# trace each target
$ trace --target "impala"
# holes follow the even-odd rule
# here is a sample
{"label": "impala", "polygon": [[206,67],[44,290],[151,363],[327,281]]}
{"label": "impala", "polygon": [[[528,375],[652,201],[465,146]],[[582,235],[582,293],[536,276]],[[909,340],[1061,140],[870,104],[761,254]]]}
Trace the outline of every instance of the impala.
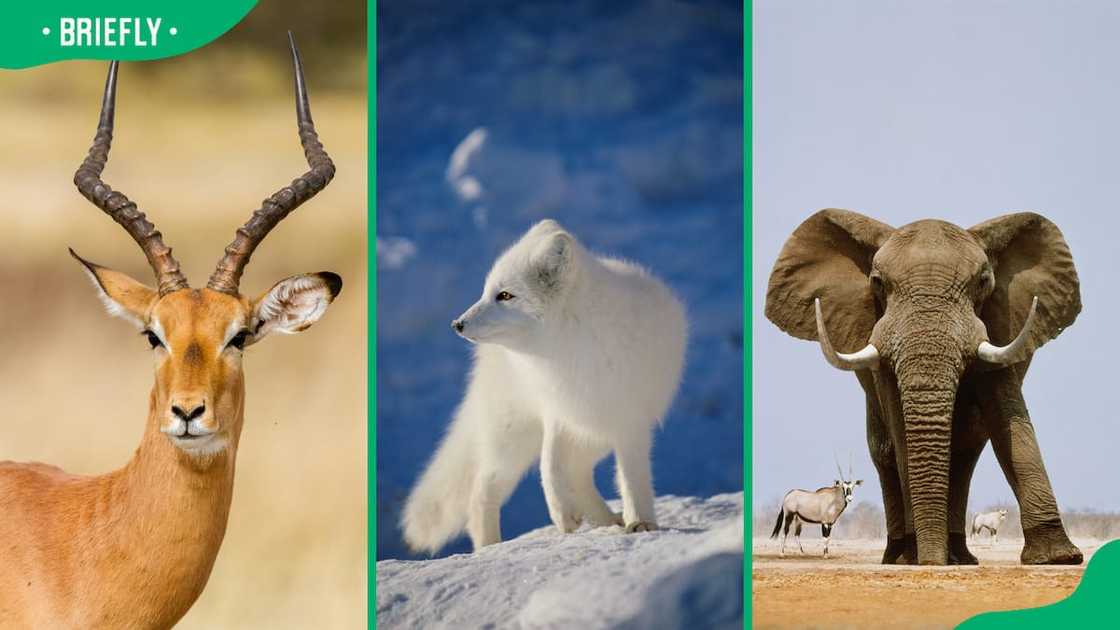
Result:
{"label": "impala", "polygon": [[240,295],[239,279],[254,250],[277,222],[328,185],[336,169],[319,141],[311,118],[299,53],[289,35],[294,67],[297,119],[300,139],[310,170],[265,200],[228,246],[204,289],[192,289],[161,235],[131,200],[99,179],[107,161],[113,133],[117,62],[110,63],[97,132],[88,154],[73,179],[81,194],[119,223],[140,246],[156,275],[156,288],[71,254],[84,266],[109,312],[136,325],[154,352],[155,375],[144,434],[133,458],[121,469],[93,478],[68,474],[52,465],[0,462],[0,628],[167,628],[179,620],[202,593],[223,539],[230,509],[235,465],[244,412],[243,350],[273,332],[296,333],[317,321],[340,290],[341,278],[328,272],[297,275],[280,281],[256,299]]}

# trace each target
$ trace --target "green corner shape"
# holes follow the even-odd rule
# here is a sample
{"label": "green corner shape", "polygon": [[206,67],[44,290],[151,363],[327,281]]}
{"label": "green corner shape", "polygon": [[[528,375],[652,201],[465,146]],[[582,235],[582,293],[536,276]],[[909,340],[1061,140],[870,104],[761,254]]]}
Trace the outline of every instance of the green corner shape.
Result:
{"label": "green corner shape", "polygon": [[966,620],[956,628],[965,630],[1056,628],[1081,626],[1087,628],[1120,627],[1120,615],[1117,611],[1117,587],[1120,583],[1120,540],[1114,540],[1101,547],[1093,556],[1083,575],[1081,582],[1072,594],[1065,599],[1047,606],[1020,610],[983,613]]}

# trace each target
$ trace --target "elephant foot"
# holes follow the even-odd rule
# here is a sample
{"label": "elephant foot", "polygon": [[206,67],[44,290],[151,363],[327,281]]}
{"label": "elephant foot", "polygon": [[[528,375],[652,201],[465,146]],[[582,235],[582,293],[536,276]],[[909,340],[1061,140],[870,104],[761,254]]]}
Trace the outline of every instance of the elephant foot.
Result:
{"label": "elephant foot", "polygon": [[968,550],[964,533],[950,533],[948,540],[948,563],[952,565],[975,565],[979,564],[977,558]]}
{"label": "elephant foot", "polygon": [[905,564],[913,565],[917,565],[918,563],[917,538],[915,533],[910,533],[905,536],[904,540],[906,548],[904,555],[905,559]]}
{"label": "elephant foot", "polygon": [[1024,530],[1025,543],[1021,556],[1021,563],[1027,565],[1039,565],[1043,564],[1062,565],[1080,565],[1083,561],[1083,553],[1069,539],[1060,521],[1041,525]]}
{"label": "elephant foot", "polygon": [[885,565],[896,564],[906,551],[906,542],[904,538],[888,538],[886,549],[884,551],[881,563]]}

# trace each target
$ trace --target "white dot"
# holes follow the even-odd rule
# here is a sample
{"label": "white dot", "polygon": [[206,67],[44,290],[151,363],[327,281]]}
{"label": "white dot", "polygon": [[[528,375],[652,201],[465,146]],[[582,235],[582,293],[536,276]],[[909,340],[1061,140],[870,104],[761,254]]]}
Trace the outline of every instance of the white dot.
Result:
{"label": "white dot", "polygon": [[48,27],[43,27],[42,30],[42,34],[45,36],[50,34],[50,28]]}
{"label": "white dot", "polygon": [[175,27],[171,27],[169,31],[170,35],[174,36],[178,34],[178,29]]}

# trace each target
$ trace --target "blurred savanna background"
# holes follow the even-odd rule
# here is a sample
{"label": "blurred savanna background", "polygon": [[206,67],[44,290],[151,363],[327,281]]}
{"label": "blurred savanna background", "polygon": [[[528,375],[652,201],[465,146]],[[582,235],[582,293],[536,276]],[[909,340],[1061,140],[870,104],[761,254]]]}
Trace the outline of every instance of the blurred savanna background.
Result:
{"label": "blurred savanna background", "polygon": [[[255,295],[294,273],[333,270],[344,278],[344,290],[321,322],[300,335],[271,338],[246,352],[247,408],[228,532],[206,590],[179,626],[185,628],[250,627],[364,627],[366,622],[366,406],[367,290],[366,190],[367,154],[365,2],[307,3],[272,0],[262,3],[217,42],[179,58],[121,65],[115,139],[104,180],[133,199],[160,229],[194,285],[204,284],[225,246],[261,200],[306,170],[296,131],[286,30],[293,30],[303,55],[316,128],[339,170],[333,184],[282,222],[257,250],[242,282],[242,291]],[[78,194],[71,181],[93,138],[106,68],[103,62],[66,62],[28,70],[0,72],[0,181],[3,242],[0,252],[0,382],[4,384],[0,422],[0,460],[44,461],[78,474],[100,474],[120,467],[131,457],[142,436],[153,374],[147,342],[125,322],[108,317],[67,246],[92,260],[152,283],[152,273],[139,249],[120,227]]]}

